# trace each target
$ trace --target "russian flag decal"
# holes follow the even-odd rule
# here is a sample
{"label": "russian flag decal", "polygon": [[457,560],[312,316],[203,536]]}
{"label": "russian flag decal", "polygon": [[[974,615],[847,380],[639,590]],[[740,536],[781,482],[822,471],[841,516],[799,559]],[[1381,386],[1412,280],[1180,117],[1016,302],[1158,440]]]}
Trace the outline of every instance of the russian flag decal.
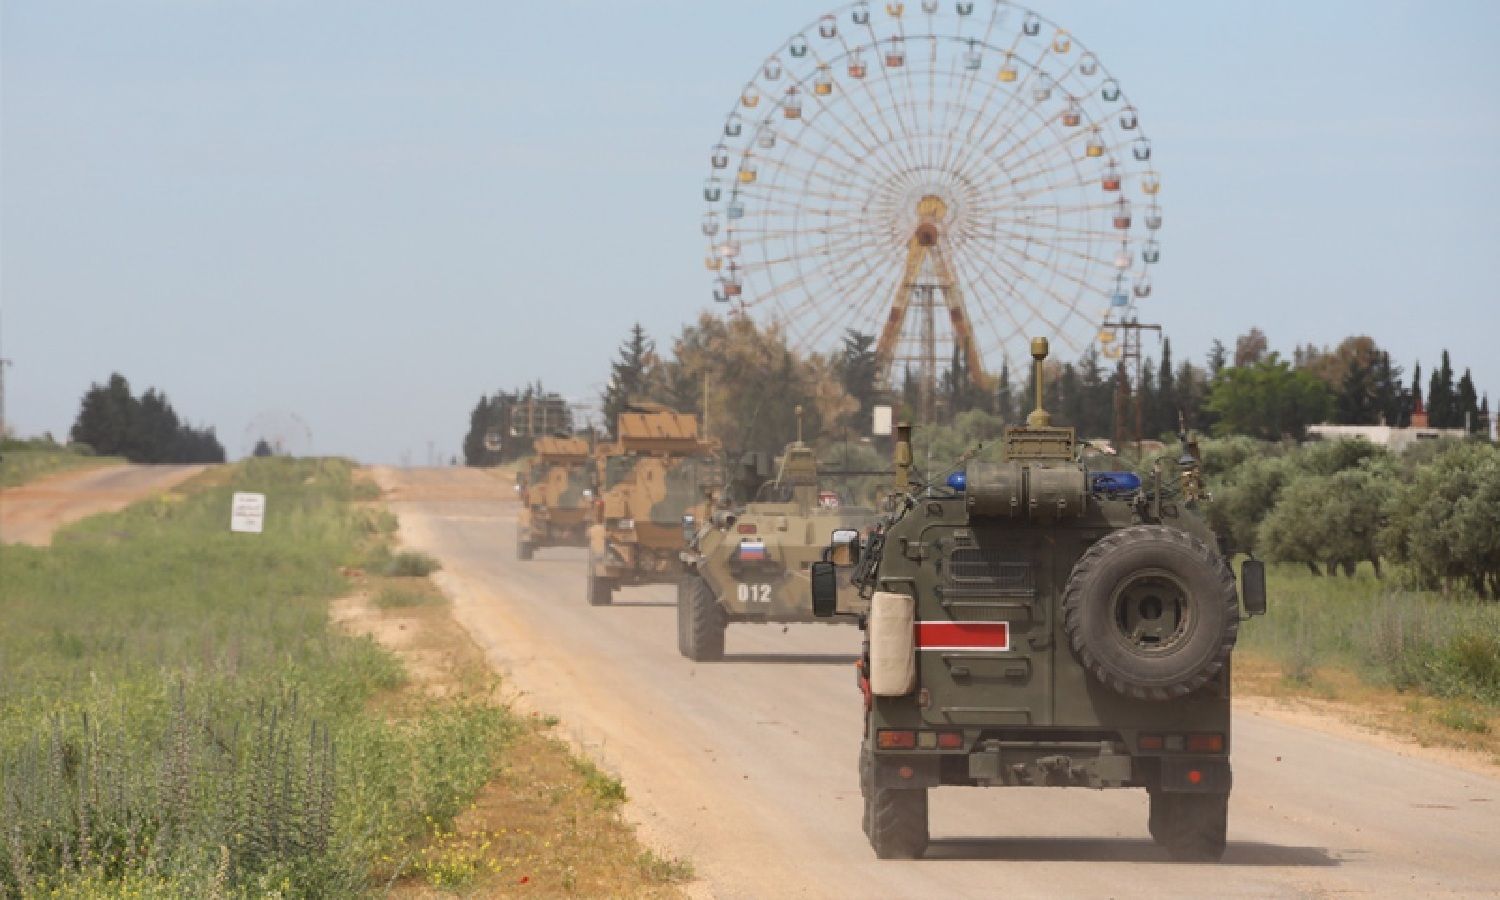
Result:
{"label": "russian flag decal", "polygon": [[915,624],[917,649],[925,651],[1008,651],[1010,647],[1009,622],[939,621],[920,621]]}
{"label": "russian flag decal", "polygon": [[763,561],[767,559],[766,543],[761,539],[742,539],[739,546],[738,555],[741,560],[750,561]]}

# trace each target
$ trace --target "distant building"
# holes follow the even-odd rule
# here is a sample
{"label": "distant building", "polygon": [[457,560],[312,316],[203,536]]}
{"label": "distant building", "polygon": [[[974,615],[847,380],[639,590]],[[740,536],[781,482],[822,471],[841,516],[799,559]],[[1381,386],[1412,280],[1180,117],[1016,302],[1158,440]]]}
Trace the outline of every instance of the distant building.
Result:
{"label": "distant building", "polygon": [[1417,417],[1413,416],[1414,424],[1410,427],[1396,427],[1385,425],[1337,425],[1327,424],[1313,425],[1308,428],[1309,437],[1322,440],[1343,440],[1364,439],[1374,444],[1388,448],[1393,453],[1402,453],[1414,442],[1447,439],[1464,439],[1468,433],[1464,428],[1439,428],[1425,427],[1426,414],[1423,414],[1421,427],[1415,424]]}

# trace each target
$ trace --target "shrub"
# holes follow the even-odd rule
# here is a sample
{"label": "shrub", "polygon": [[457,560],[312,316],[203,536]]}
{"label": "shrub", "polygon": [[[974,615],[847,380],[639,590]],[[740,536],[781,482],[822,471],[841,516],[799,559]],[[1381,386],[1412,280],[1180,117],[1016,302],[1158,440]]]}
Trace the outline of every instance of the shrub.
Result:
{"label": "shrub", "polygon": [[424,577],[440,569],[441,565],[436,559],[424,553],[413,551],[401,551],[393,556],[386,568],[385,575],[399,577]]}

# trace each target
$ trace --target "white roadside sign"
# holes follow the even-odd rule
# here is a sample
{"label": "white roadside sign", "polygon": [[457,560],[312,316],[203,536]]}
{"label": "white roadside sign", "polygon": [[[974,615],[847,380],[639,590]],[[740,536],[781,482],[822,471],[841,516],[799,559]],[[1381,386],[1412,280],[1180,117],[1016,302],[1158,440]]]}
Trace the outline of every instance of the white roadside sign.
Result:
{"label": "white roadside sign", "polygon": [[263,528],[266,500],[265,495],[260,493],[236,492],[233,496],[231,514],[231,532],[262,533]]}

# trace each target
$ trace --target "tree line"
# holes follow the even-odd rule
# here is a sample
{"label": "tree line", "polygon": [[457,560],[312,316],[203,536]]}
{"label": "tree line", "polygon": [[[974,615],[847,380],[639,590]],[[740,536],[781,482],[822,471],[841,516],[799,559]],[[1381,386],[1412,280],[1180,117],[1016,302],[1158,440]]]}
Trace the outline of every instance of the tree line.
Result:
{"label": "tree line", "polygon": [[[1235,340],[1233,350],[1216,340],[1203,365],[1174,358],[1170,337],[1162,339],[1159,359],[1148,354],[1135,372],[1092,348],[1077,360],[1049,359],[1044,368],[1043,402],[1058,423],[1074,426],[1082,437],[1127,438],[1137,433],[1148,440],[1171,437],[1182,424],[1202,432],[1276,440],[1305,438],[1309,426],[1317,423],[1408,426],[1422,409],[1434,428],[1466,428],[1477,436],[1489,433],[1489,397],[1478,392],[1469,369],[1458,377],[1446,350],[1424,387],[1420,364],[1408,383],[1389,352],[1366,335],[1349,336],[1334,347],[1298,346],[1289,360],[1270,350],[1266,334],[1253,328]],[[801,404],[810,433],[867,435],[874,405],[892,403],[898,416],[916,422],[922,391],[910,372],[903,372],[896,392],[880,392],[874,336],[850,329],[832,353],[793,353],[776,326],[761,327],[744,317],[721,319],[706,315],[685,328],[664,353],[637,323],[619,348],[603,397],[604,427],[612,430],[617,415],[631,399],[650,399],[701,415],[706,402],[714,431],[729,448],[775,451],[795,434],[794,408]],[[1003,363],[989,390],[978,387],[957,353],[939,382],[934,424],[952,426],[969,413],[983,413],[1009,425],[1021,421],[1034,403],[1035,387],[1031,365],[1018,374]]]}
{"label": "tree line", "polygon": [[212,427],[196,428],[179,418],[165,394],[150,387],[139,398],[133,395],[128,381],[119,373],[113,373],[106,384],[92,384],[82,399],[80,409],[70,434],[71,440],[85,445],[101,455],[121,456],[134,463],[217,463],[225,461],[226,454]]}
{"label": "tree line", "polygon": [[1353,574],[1358,563],[1369,562],[1379,577],[1384,559],[1400,564],[1405,576],[1425,588],[1464,588],[1479,596],[1500,600],[1500,449],[1483,441],[1422,441],[1398,456],[1364,440],[1317,442],[1293,446],[1237,437],[1204,442],[1202,449],[1214,499],[1206,508],[1211,524],[1233,550],[1258,554],[1275,561],[1303,564],[1316,574]]}
{"label": "tree line", "polygon": [[[1467,428],[1477,436],[1489,433],[1489,396],[1478,393],[1469,369],[1459,375],[1446,351],[1425,382],[1420,364],[1408,380],[1389,352],[1368,336],[1352,335],[1331,348],[1299,345],[1288,359],[1271,350],[1265,333],[1253,328],[1229,345],[1215,340],[1203,363],[1175,357],[1169,336],[1132,371],[1092,349],[1076,360],[1049,359],[1043,369],[1043,401],[1057,423],[1075,427],[1082,438],[1128,439],[1136,434],[1137,414],[1142,438],[1170,440],[1181,423],[1196,431],[1221,436],[1243,435],[1267,441],[1302,440],[1313,423],[1408,426],[1420,409],[1434,428]],[[886,393],[878,382],[874,336],[850,329],[832,352],[800,353],[791,349],[781,329],[742,316],[723,318],[705,314],[661,346],[638,324],[632,327],[614,357],[602,396],[603,430],[612,435],[618,415],[631,401],[650,400],[699,417],[709,432],[728,450],[776,453],[798,434],[799,420],[806,438],[845,443],[869,435],[875,405],[893,404],[897,417],[916,422],[920,396],[913,379],[902,376],[899,389]],[[1016,373],[1003,363],[988,389],[977,386],[957,356],[940,379],[934,424],[970,436],[989,434],[1023,420],[1036,395],[1032,366]],[[529,452],[529,439],[514,424],[519,409],[535,410],[540,401],[566,406],[539,384],[482,397],[471,415],[464,456],[470,465],[491,465]],[[486,450],[485,435],[501,435],[502,450]],[[933,447],[943,447],[947,440],[933,431]]]}
{"label": "tree line", "polygon": [[560,395],[546,390],[538,381],[519,389],[497,392],[480,398],[470,415],[470,424],[462,444],[465,466],[493,466],[520,458],[530,453],[536,437],[559,433],[571,433],[576,429],[571,409]]}

